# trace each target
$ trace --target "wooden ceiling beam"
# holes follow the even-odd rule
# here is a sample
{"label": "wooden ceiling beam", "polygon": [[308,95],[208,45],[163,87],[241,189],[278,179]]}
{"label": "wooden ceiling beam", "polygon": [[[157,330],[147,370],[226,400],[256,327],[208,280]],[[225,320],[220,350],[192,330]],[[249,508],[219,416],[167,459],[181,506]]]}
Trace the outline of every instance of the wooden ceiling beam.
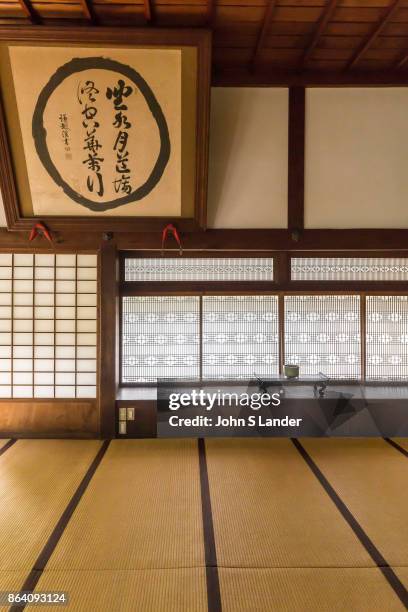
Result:
{"label": "wooden ceiling beam", "polygon": [[152,7],[151,0],[143,0],[143,10],[146,23],[150,23],[152,21],[153,17],[153,12]]}
{"label": "wooden ceiling beam", "polygon": [[381,20],[376,24],[374,28],[368,36],[362,43],[350,60],[346,66],[346,70],[352,69],[358,62],[373,43],[400,7],[401,7],[402,1],[400,0],[392,0],[385,12]]}
{"label": "wooden ceiling beam", "polygon": [[22,10],[27,18],[34,24],[38,24],[42,21],[41,20],[38,14],[32,6],[30,0],[19,0],[19,3]]}
{"label": "wooden ceiling beam", "polygon": [[98,20],[93,7],[90,0],[79,0],[81,7],[86,19],[93,25],[96,25]]}
{"label": "wooden ceiling beam", "polygon": [[254,70],[258,61],[260,52],[261,51],[268,33],[270,25],[273,19],[277,4],[277,0],[270,0],[266,8],[263,20],[258,35],[255,47],[250,63],[250,70]]}
{"label": "wooden ceiling beam", "polygon": [[319,20],[316,28],[313,34],[309,44],[305,51],[300,63],[300,67],[304,66],[312,54],[315,48],[318,44],[320,39],[324,32],[328,23],[331,19],[336,8],[338,4],[338,0],[328,0],[322,12],[321,16]]}
{"label": "wooden ceiling beam", "polygon": [[405,71],[386,70],[378,71],[373,70],[365,71],[336,71],[320,70],[288,71],[276,69],[267,71],[265,70],[254,72],[247,70],[230,70],[218,68],[213,70],[212,81],[212,86],[217,87],[286,87],[301,86],[308,87],[344,87],[373,86],[384,87],[388,86],[395,87],[407,87],[407,77]]}
{"label": "wooden ceiling beam", "polygon": [[212,28],[214,24],[216,7],[215,4],[216,0],[207,0],[206,11],[206,20],[208,27]]}
{"label": "wooden ceiling beam", "polygon": [[406,65],[408,61],[408,54],[405,54],[402,58],[398,60],[395,66],[395,68],[399,69]]}

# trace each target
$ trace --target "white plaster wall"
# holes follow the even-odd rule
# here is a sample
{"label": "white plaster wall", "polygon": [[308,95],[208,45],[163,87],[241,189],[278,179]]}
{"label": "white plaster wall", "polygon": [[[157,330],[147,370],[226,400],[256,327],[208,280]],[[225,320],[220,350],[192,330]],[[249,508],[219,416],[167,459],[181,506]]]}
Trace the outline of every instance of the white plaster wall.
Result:
{"label": "white plaster wall", "polygon": [[283,88],[212,88],[209,166],[208,227],[217,228],[287,228],[287,168],[288,146],[288,90]]}
{"label": "white plaster wall", "polygon": [[305,174],[305,224],[307,228],[389,228],[408,227],[408,88],[330,88],[326,89],[308,89],[306,100],[306,151]]}

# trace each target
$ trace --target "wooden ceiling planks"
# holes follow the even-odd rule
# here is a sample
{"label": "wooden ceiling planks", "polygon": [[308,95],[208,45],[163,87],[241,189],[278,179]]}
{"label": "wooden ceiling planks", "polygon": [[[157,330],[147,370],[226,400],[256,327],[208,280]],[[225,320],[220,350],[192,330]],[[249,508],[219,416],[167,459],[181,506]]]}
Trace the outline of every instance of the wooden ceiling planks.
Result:
{"label": "wooden ceiling planks", "polygon": [[79,2],[86,19],[93,25],[97,25],[97,18],[95,13],[93,9],[93,5],[91,4],[90,0],[80,0],[80,2]]}
{"label": "wooden ceiling planks", "polygon": [[312,37],[302,56],[301,63],[301,68],[303,67],[311,56],[319,42],[328,24],[331,19],[338,4],[338,0],[329,0],[325,6],[322,11],[322,13]]}
{"label": "wooden ceiling planks", "polygon": [[39,16],[32,6],[30,0],[19,0],[18,3],[26,17],[34,24],[39,24],[40,22],[40,18]]}
{"label": "wooden ceiling planks", "polygon": [[250,65],[250,70],[256,69],[256,65],[258,61],[260,53],[264,44],[267,35],[269,30],[270,25],[274,17],[276,10],[277,4],[277,0],[269,0],[265,12],[263,19],[256,42],[254,50],[251,56]]}
{"label": "wooden ceiling planks", "polygon": [[74,25],[86,23],[104,26],[115,25],[171,27],[210,27],[213,32],[213,64],[216,75],[235,73],[248,74],[252,73],[269,74],[273,71],[288,72],[311,71],[335,73],[369,72],[393,70],[398,74],[408,67],[408,0],[9,0],[5,3],[0,1],[0,24],[25,24],[28,20],[33,24],[65,24]]}
{"label": "wooden ceiling planks", "polygon": [[384,29],[388,23],[392,21],[393,18],[401,8],[402,4],[402,0],[392,0],[385,13],[369,35],[366,40],[364,40],[351,59],[348,63],[346,68],[350,69],[356,66],[356,65],[367,52],[374,42]]}

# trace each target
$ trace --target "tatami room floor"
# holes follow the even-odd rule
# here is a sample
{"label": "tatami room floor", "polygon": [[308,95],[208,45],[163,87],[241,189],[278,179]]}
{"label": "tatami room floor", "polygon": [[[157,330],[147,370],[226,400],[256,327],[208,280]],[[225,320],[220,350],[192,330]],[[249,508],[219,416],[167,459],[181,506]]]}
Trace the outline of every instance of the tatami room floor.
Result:
{"label": "tatami room floor", "polygon": [[405,610],[408,603],[408,439],[396,439],[393,444],[381,439],[233,439],[199,440],[115,440],[109,444],[94,440],[0,440],[0,590],[68,591],[71,611],[201,612],[297,611],[386,612]]}

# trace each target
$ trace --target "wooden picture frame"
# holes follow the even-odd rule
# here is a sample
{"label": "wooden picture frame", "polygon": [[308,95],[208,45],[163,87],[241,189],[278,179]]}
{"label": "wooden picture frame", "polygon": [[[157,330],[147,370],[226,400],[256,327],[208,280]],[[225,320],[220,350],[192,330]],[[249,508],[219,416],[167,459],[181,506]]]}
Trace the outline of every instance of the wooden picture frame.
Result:
{"label": "wooden picture frame", "polygon": [[[211,50],[211,33],[206,30],[186,30],[68,27],[16,27],[0,28],[0,69],[1,91],[0,118],[0,188],[2,192],[8,227],[11,230],[29,230],[39,219],[54,231],[75,230],[98,232],[160,231],[167,223],[172,223],[182,232],[203,230],[206,226],[206,213]],[[16,100],[8,53],[10,47],[36,47],[44,49],[48,47],[77,48],[82,52],[88,48],[113,49],[123,53],[128,49],[139,49],[180,50],[182,77],[188,85],[182,85],[180,156],[180,188],[180,215],[140,216],[116,216],[113,212],[110,216],[82,214],[75,216],[40,215],[34,213],[20,124],[15,104]],[[193,109],[189,119],[184,121],[186,108]],[[9,90],[14,91],[11,105]],[[23,209],[22,191],[26,202]],[[7,71],[4,59],[7,54]],[[183,197],[188,205],[182,203]]]}

